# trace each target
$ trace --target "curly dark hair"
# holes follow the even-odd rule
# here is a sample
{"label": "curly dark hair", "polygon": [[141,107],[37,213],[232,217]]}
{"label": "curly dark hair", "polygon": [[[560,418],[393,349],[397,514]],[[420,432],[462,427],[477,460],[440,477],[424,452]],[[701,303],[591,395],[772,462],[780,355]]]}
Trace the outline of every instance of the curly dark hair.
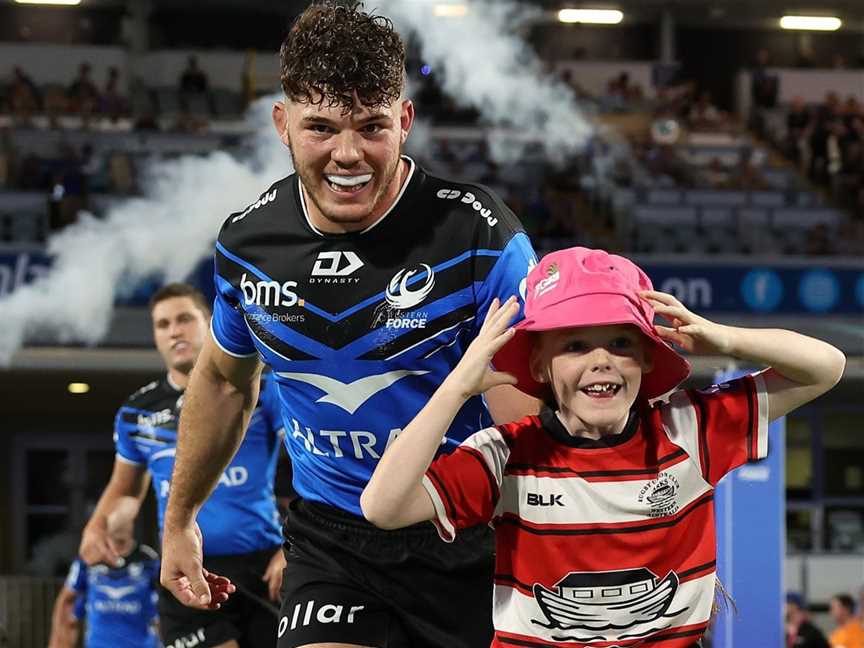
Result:
{"label": "curly dark hair", "polygon": [[405,46],[389,18],[364,12],[362,3],[354,1],[344,2],[326,0],[311,5],[296,19],[280,49],[281,82],[285,95],[294,102],[319,104],[327,107],[340,106],[347,112],[353,108],[356,94],[362,104],[371,108],[389,105],[401,95],[404,86]]}

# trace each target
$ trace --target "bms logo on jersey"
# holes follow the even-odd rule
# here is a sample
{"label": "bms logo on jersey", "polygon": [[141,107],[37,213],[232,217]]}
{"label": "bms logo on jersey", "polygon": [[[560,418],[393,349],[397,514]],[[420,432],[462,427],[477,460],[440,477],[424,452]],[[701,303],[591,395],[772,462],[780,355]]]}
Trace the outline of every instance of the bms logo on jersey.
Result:
{"label": "bms logo on jersey", "polygon": [[275,280],[267,281],[262,280],[254,281],[248,278],[247,274],[243,273],[240,283],[245,305],[253,304],[265,307],[291,307],[296,305],[302,307],[304,302],[293,289],[297,287],[297,281],[286,281],[281,284]]}
{"label": "bms logo on jersey", "polygon": [[138,414],[137,420],[137,424],[141,432],[149,436],[154,436],[156,428],[165,426],[174,422],[176,418],[174,411],[167,408],[157,412],[153,412],[148,414]]}

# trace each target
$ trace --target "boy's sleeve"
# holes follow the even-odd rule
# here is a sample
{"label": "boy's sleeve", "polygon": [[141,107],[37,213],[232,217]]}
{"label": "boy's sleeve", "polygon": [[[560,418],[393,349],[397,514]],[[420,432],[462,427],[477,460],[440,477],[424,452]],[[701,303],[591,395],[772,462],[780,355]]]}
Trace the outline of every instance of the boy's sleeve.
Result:
{"label": "boy's sleeve", "polygon": [[137,413],[131,408],[124,405],[118,411],[115,417],[114,432],[114,439],[117,458],[124,462],[138,465],[147,464],[147,459],[141,452],[132,439],[132,435],[137,429]]}
{"label": "boy's sleeve", "polygon": [[765,458],[768,453],[768,401],[765,383],[760,372],[701,390],[677,391],[661,411],[664,426],[671,439],[687,451],[689,455],[699,462],[703,476],[713,487],[730,471],[744,464]]}
{"label": "boy's sleeve", "polygon": [[475,433],[467,439],[452,453],[439,456],[428,469],[422,483],[433,503],[435,514],[433,521],[442,539],[447,542],[453,542],[458,530],[488,522],[492,519],[499,499],[503,476],[510,450],[500,430],[494,426]]}

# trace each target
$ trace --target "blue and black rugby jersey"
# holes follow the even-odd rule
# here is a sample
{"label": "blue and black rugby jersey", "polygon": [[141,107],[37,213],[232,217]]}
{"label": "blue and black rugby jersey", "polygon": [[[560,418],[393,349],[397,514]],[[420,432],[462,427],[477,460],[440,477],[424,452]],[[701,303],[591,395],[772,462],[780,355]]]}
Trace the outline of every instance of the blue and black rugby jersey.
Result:
{"label": "blue and black rugby jersey", "polygon": [[[276,182],[248,209],[230,216],[223,225],[216,246],[216,297],[212,327],[214,338],[226,353],[237,356],[259,355],[272,368],[281,401],[286,444],[292,461],[295,489],[301,497],[329,504],[360,515],[359,497],[385,447],[417,413],[459,360],[477,333],[492,300],[516,295],[535,256],[530,243],[513,213],[487,188],[435,178],[410,162],[412,170],[393,208],[363,232],[335,235],[322,234],[310,224],[296,174]],[[480,396],[465,404],[447,434],[442,450],[451,451],[470,434],[492,422]]]}
{"label": "blue and black rugby jersey", "polygon": [[159,560],[155,550],[145,545],[140,545],[125,558],[122,566],[114,568],[103,565],[88,567],[80,558],[73,562],[66,580],[66,587],[76,593],[75,616],[85,623],[84,648],[115,648],[119,646],[134,646],[144,648],[157,648],[161,646],[155,628],[157,616],[157,586],[159,575]]}
{"label": "blue and black rugby jersey", "polygon": [[[237,555],[275,547],[282,542],[279,516],[275,501],[274,482],[282,424],[275,387],[266,375],[262,380],[258,404],[250,421],[244,440],[230,464],[220,478],[216,488],[199,512],[197,520],[203,534],[205,555]],[[172,385],[166,377],[145,386],[131,396],[119,410],[115,420],[115,442],[118,460],[146,466],[150,474],[158,505],[159,526],[161,531],[175,459],[178,422],[184,393]]]}

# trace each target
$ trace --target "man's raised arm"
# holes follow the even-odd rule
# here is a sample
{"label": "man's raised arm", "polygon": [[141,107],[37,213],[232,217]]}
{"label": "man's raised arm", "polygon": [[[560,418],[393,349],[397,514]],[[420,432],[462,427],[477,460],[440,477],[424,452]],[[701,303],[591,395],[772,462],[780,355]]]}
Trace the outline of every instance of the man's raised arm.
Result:
{"label": "man's raised arm", "polygon": [[256,356],[239,358],[226,353],[208,336],[192,373],[184,397],[179,426],[176,458],[164,523],[161,581],[182,603],[196,607],[218,607],[234,589],[226,579],[207,573],[203,568],[202,538],[195,520],[198,512],[217,484],[218,480],[239,447],[257,401],[261,366]]}

